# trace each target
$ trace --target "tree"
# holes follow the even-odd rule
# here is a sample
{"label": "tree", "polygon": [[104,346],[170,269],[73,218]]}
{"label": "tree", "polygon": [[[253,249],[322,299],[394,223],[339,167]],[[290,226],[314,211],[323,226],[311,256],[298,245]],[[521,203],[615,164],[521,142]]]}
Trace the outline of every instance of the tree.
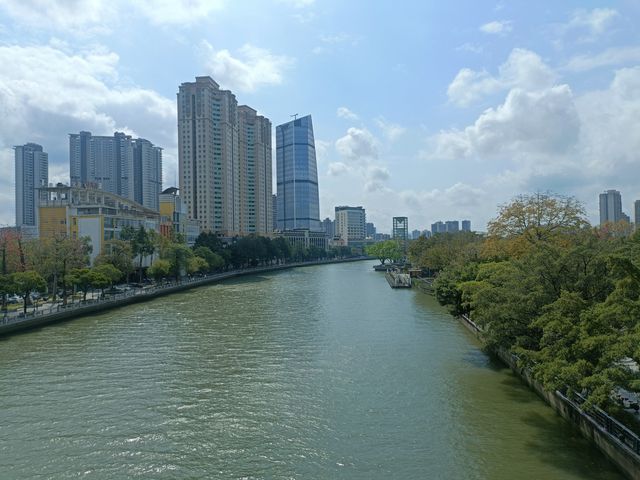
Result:
{"label": "tree", "polygon": [[86,301],[86,297],[89,289],[91,288],[94,278],[91,274],[91,270],[88,268],[83,268],[79,269],[72,269],[67,278],[67,282],[79,288],[83,293],[83,301]]}
{"label": "tree", "polygon": [[218,236],[218,235],[212,232],[201,232],[195,241],[194,248],[195,249],[199,247],[205,247],[209,248],[212,252],[220,254],[224,247],[223,243]]}
{"label": "tree", "polygon": [[41,292],[45,290],[46,286],[46,281],[40,274],[32,270],[21,272],[16,272],[11,275],[11,282],[15,290],[23,299],[23,312],[26,314],[29,297],[32,292]]}
{"label": "tree", "polygon": [[162,259],[156,259],[148,269],[148,274],[154,278],[157,281],[167,277],[171,271],[171,264],[168,260]]}
{"label": "tree", "polygon": [[[144,258],[155,253],[156,247],[152,231],[148,231],[141,225],[136,231],[130,241],[131,243],[133,255],[137,257],[139,262],[138,266],[139,272],[139,281],[142,282],[143,272],[143,264]],[[126,237],[132,234],[127,230]]]}
{"label": "tree", "polygon": [[194,273],[206,271],[209,267],[207,261],[201,257],[194,255],[188,259],[187,264],[187,272],[191,274]]}
{"label": "tree", "polygon": [[164,259],[169,261],[171,266],[170,271],[177,280],[187,272],[188,262],[190,258],[194,255],[192,250],[184,244],[172,243],[165,248],[163,255]]}
{"label": "tree", "polygon": [[194,249],[194,254],[198,257],[203,258],[207,263],[209,271],[213,271],[218,270],[224,267],[224,259],[219,255],[211,251],[208,247],[201,246]]}
{"label": "tree", "polygon": [[129,280],[129,275],[134,271],[133,260],[133,253],[130,241],[114,239],[105,242],[104,252],[98,255],[94,261],[94,266],[98,266],[106,264],[112,264],[122,275],[126,277],[127,283]]}
{"label": "tree", "polygon": [[538,192],[534,194],[517,196],[509,203],[500,206],[497,218],[488,223],[489,238],[516,238],[520,237],[529,243],[552,240],[560,235],[575,232],[589,226],[583,205],[573,197],[559,195],[549,192]]}
{"label": "tree", "polygon": [[6,299],[7,295],[12,294],[15,290],[12,281],[11,276],[7,274],[0,274],[0,294],[2,297],[2,310],[6,310],[7,306],[6,305]]}
{"label": "tree", "polygon": [[99,274],[104,276],[108,281],[108,285],[112,287],[114,283],[122,278],[122,272],[110,263],[106,263],[94,267],[93,271]]}
{"label": "tree", "polygon": [[404,257],[403,249],[398,241],[394,240],[386,240],[388,241],[379,242],[366,247],[366,253],[371,256],[378,258],[382,265],[387,261],[394,262],[402,260]]}

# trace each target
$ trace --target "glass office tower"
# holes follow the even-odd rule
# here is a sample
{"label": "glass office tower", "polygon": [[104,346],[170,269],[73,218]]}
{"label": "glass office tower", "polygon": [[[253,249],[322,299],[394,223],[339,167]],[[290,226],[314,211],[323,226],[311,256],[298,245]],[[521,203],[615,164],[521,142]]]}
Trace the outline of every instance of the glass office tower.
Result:
{"label": "glass office tower", "polygon": [[290,121],[276,127],[277,191],[277,229],[282,230],[307,229],[313,231],[322,231],[319,212],[319,204],[318,181],[313,129],[311,115]]}

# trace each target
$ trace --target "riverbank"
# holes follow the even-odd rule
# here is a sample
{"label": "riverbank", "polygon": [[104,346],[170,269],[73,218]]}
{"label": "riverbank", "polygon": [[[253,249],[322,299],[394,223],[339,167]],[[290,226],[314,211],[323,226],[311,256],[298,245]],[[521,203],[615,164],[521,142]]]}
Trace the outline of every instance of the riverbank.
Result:
{"label": "riverbank", "polygon": [[[602,410],[598,408],[588,412],[579,407],[584,398],[576,394],[573,398],[567,398],[561,391],[550,392],[544,389],[543,385],[532,377],[530,370],[517,366],[517,357],[505,351],[500,351],[496,354],[500,360],[512,370],[515,374],[562,417],[576,427],[584,437],[593,443],[613,463],[629,478],[635,480],[640,480],[640,438],[622,424]],[[458,320],[481,341],[482,329],[466,315],[462,315]]]}
{"label": "riverbank", "polygon": [[115,295],[107,299],[92,299],[82,303],[70,304],[66,306],[58,305],[51,308],[27,313],[27,315],[20,314],[10,317],[5,316],[0,322],[0,336],[36,328],[59,322],[76,318],[155,299],[164,296],[207,285],[236,277],[309,266],[370,260],[368,256],[350,258],[310,261],[241,269],[182,280],[176,283],[149,286]]}

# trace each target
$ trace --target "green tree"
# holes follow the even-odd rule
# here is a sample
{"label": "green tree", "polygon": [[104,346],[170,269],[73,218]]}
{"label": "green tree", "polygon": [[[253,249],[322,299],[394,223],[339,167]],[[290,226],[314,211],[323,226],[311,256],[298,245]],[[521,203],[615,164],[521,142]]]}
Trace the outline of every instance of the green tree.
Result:
{"label": "green tree", "polygon": [[32,270],[28,270],[23,272],[16,272],[11,275],[11,283],[16,292],[23,298],[23,312],[26,314],[29,297],[33,292],[43,292],[46,288],[46,280],[37,272]]}
{"label": "green tree", "polygon": [[404,257],[403,249],[399,242],[395,240],[388,240],[381,242],[366,246],[366,253],[370,256],[378,258],[382,265],[387,261],[394,262],[401,261]]}
{"label": "green tree", "polygon": [[105,264],[98,265],[93,268],[93,271],[99,274],[104,276],[108,281],[108,286],[113,286],[113,284],[121,279],[123,275],[121,271],[116,268],[113,264],[109,263],[103,263]]}
{"label": "green tree", "polygon": [[94,261],[94,266],[98,266],[106,264],[110,264],[120,271],[122,275],[126,277],[127,283],[129,280],[129,275],[134,271],[133,260],[133,250],[130,242],[119,239],[113,239],[105,242],[104,252],[98,255]]}
{"label": "green tree", "polygon": [[222,269],[224,266],[224,259],[219,255],[211,251],[208,247],[201,246],[194,249],[194,254],[198,257],[203,258],[207,263],[209,271],[214,271]]}
{"label": "green tree", "polygon": [[163,253],[163,258],[169,261],[171,268],[170,270],[176,280],[187,273],[189,259],[194,255],[192,250],[184,244],[173,243],[168,245]]}
{"label": "green tree", "polygon": [[171,264],[168,260],[162,259],[156,259],[148,269],[148,274],[158,281],[164,278],[168,277],[171,271]]}

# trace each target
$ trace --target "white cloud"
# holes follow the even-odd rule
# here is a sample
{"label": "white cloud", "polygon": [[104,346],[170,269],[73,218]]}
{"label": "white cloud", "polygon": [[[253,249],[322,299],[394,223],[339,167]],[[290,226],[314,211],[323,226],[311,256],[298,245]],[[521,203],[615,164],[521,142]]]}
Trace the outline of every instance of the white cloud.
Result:
{"label": "white cloud", "polygon": [[339,107],[337,110],[336,115],[341,118],[348,120],[357,120],[358,118],[357,114],[356,114],[346,107]]}
{"label": "white cloud", "polygon": [[495,20],[482,25],[479,28],[480,31],[486,34],[493,34],[504,35],[510,33],[512,30],[512,22],[508,20]]}
{"label": "white cloud", "polygon": [[282,55],[276,55],[265,49],[248,44],[240,48],[238,57],[233,56],[229,50],[215,50],[209,42],[203,41],[204,61],[205,66],[215,79],[225,88],[242,92],[252,92],[263,86],[276,85],[282,84],[284,80],[284,72],[293,66],[294,62],[292,58]]}
{"label": "white cloud", "polygon": [[329,164],[329,168],[328,169],[327,174],[331,176],[337,176],[347,172],[351,170],[350,169],[347,165],[342,162],[333,162]]}
{"label": "white cloud", "polygon": [[606,31],[606,30],[620,14],[616,10],[608,8],[596,8],[590,11],[584,10],[578,10],[573,13],[569,22],[566,26],[566,29],[582,28],[587,30],[593,35],[600,35]]}
{"label": "white cloud", "polygon": [[143,16],[155,25],[187,26],[205,19],[224,6],[226,0],[139,0],[132,2],[121,0],[4,0],[0,6],[8,15],[24,24],[52,30],[62,30],[80,35],[91,33],[108,33],[116,20],[120,21],[132,13]]}
{"label": "white cloud", "polygon": [[336,141],[335,146],[338,152],[345,157],[353,161],[365,161],[378,158],[378,148],[379,142],[368,130],[352,127],[348,129],[347,134]]}
{"label": "white cloud", "polygon": [[628,46],[624,47],[616,47],[610,48],[598,54],[592,55],[579,55],[570,59],[565,68],[570,71],[577,72],[583,72],[597,68],[636,63],[640,62],[640,47],[634,46]]}
{"label": "white cloud", "polygon": [[488,157],[508,155],[516,157],[530,153],[557,154],[565,152],[575,144],[579,131],[579,122],[570,88],[566,85],[562,85],[531,92],[516,87],[509,92],[504,103],[498,107],[488,109],[471,125],[462,130],[443,131],[432,139],[432,158]]}
{"label": "white cloud", "polygon": [[448,87],[447,94],[451,102],[460,106],[466,106],[488,95],[511,88],[522,88],[528,90],[549,88],[556,80],[557,76],[550,67],[546,65],[539,55],[526,49],[514,48],[508,58],[499,68],[496,77],[484,70],[476,71],[466,68],[461,69]]}
{"label": "white cloud", "polygon": [[[42,144],[49,154],[52,177],[61,175],[68,167],[68,133],[87,130],[97,134],[110,134],[118,130],[144,137],[165,149],[165,163],[168,167],[175,160],[176,140],[176,107],[173,99],[166,98],[152,90],[140,88],[121,81],[118,69],[119,57],[114,53],[103,48],[71,52],[49,45],[38,45],[26,46],[10,45],[0,47],[0,64],[12,66],[0,71],[0,116],[3,120],[0,130],[0,150],[30,141]],[[7,184],[12,181],[4,177],[0,181],[0,190],[12,188]],[[1,218],[0,223],[13,222],[13,218]]]}
{"label": "white cloud", "polygon": [[384,117],[380,116],[375,119],[375,123],[381,130],[387,139],[392,142],[396,140],[406,132],[406,128],[398,124],[395,124],[387,121]]}
{"label": "white cloud", "polygon": [[460,51],[474,53],[478,54],[483,52],[484,48],[480,45],[468,42],[467,42],[455,48],[456,51]]}

